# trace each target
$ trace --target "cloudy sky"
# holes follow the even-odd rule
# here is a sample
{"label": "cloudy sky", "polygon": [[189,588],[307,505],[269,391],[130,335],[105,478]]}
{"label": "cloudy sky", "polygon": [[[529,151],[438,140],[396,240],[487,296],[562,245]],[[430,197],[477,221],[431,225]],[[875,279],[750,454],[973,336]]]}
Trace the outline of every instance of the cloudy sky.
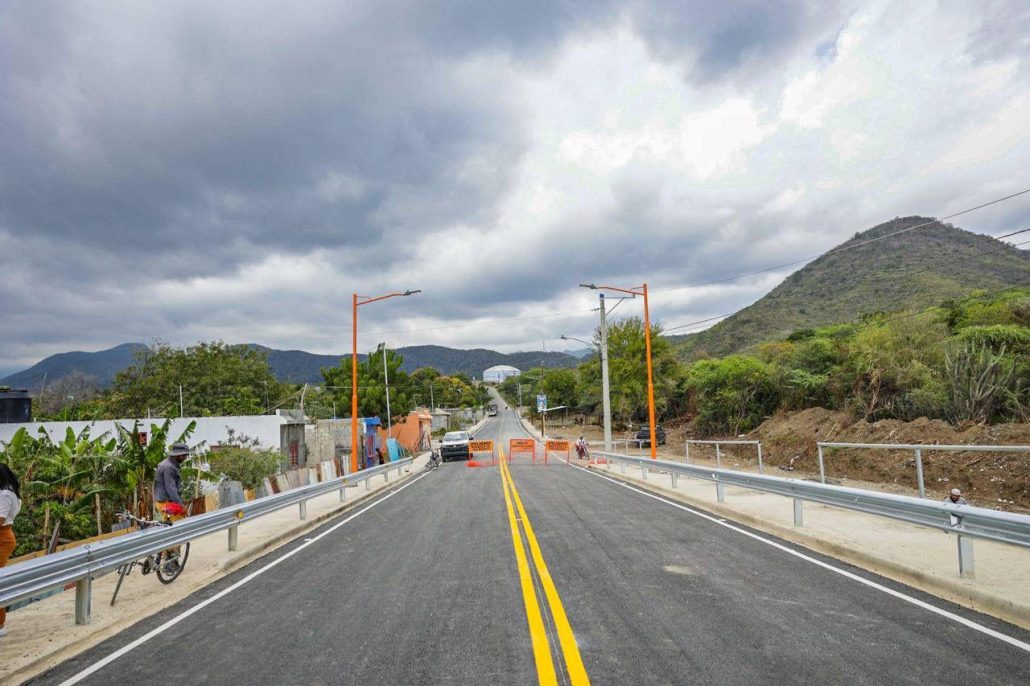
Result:
{"label": "cloudy sky", "polygon": [[[864,229],[903,214],[942,216],[1030,187],[1030,5],[1025,0],[920,2],[574,0],[498,2],[484,0],[340,2],[46,2],[8,0],[0,8],[0,370],[13,371],[52,353],[154,339],[176,344],[216,339],[330,353],[350,348],[350,296],[420,288],[423,294],[362,307],[360,349],[428,343],[507,350],[568,348],[559,335],[590,336],[597,297],[576,286],[585,281],[629,286],[649,281],[654,316],[668,327],[731,312],[761,296],[789,273],[789,269],[712,285],[713,281],[816,255]],[[956,219],[957,226],[995,235],[1030,225],[1030,194]],[[618,314],[640,312],[640,303],[625,303]]]}

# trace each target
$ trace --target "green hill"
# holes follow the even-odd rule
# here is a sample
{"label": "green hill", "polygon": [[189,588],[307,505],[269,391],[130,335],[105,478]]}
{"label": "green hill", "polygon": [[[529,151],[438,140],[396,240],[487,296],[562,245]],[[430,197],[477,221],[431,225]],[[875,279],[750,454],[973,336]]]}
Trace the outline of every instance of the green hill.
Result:
{"label": "green hill", "polygon": [[682,337],[671,337],[681,355],[687,358],[728,355],[765,341],[782,339],[796,330],[853,321],[869,313],[925,308],[979,289],[991,290],[1030,282],[1030,254],[987,236],[976,234],[939,222],[863,245],[870,240],[934,220],[915,216],[895,219],[858,234],[789,276],[766,296],[705,331]]}

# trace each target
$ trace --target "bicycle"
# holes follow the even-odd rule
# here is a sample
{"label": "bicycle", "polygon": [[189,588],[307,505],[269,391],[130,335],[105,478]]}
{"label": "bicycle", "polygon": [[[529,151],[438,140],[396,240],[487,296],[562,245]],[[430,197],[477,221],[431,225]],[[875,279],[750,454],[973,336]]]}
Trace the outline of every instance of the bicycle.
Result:
{"label": "bicycle", "polygon": [[[167,584],[172,583],[182,571],[188,559],[190,544],[186,542],[172,548],[152,553],[139,560],[135,560],[119,567],[119,577],[110,603],[113,607],[124,578],[129,574],[134,566],[139,565],[144,576],[154,571],[160,583]],[[126,511],[120,512],[116,516],[119,521],[129,520],[137,525],[141,530],[157,526],[168,527],[173,522],[149,520],[135,516]]]}

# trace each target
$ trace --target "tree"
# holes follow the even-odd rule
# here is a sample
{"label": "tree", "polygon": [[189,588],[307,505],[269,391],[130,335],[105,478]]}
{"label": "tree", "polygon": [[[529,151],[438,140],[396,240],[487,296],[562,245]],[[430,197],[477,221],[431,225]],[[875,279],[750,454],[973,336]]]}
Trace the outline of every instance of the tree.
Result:
{"label": "tree", "polygon": [[135,364],[117,374],[107,399],[108,413],[123,417],[162,416],[179,416],[181,387],[183,416],[251,415],[264,413],[266,409],[265,397],[281,397],[283,388],[271,373],[266,354],[244,345],[229,345],[218,341],[182,348],[176,348],[162,344],[137,353]]}
{"label": "tree", "polygon": [[578,378],[576,372],[570,369],[560,369],[556,370],[548,370],[541,382],[541,391],[548,396],[548,406],[559,406],[563,405],[573,407],[577,406],[577,386]]}
{"label": "tree", "polygon": [[[608,324],[607,334],[612,413],[615,420],[644,422],[648,415],[647,378],[647,364],[643,320],[638,317],[631,317]],[[652,359],[656,415],[674,414],[682,408],[684,397],[681,387],[682,369],[676,360],[669,341],[661,335],[661,326],[652,323],[651,329]],[[580,406],[596,408],[601,404],[601,373],[599,357],[593,357],[578,367],[581,377],[578,387]],[[595,345],[601,344],[599,328],[594,335]]]}
{"label": "tree", "polygon": [[[413,385],[408,374],[402,371],[403,357],[394,350],[380,348],[358,364],[359,408],[359,415],[365,417],[377,416],[386,417],[386,386],[384,374],[384,353],[389,377],[390,411],[394,417],[406,415],[413,409]],[[351,357],[342,358],[340,366],[322,369],[322,375],[338,406],[342,408],[341,412],[349,414],[351,406],[351,388],[352,380]]]}

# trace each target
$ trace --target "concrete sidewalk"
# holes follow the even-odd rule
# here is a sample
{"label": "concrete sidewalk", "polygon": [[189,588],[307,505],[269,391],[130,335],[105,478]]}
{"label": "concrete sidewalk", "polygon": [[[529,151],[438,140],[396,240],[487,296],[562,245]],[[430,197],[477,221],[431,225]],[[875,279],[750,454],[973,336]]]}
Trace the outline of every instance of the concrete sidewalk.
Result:
{"label": "concrete sidewalk", "polygon": [[[885,518],[808,502],[804,503],[804,526],[794,527],[792,498],[729,486],[725,487],[725,502],[718,503],[714,482],[680,476],[676,488],[672,487],[669,473],[648,469],[647,480],[641,479],[641,469],[617,463],[589,465],[590,469],[749,526],[903,583],[963,606],[983,612],[1030,630],[1030,549],[980,540],[974,541],[976,578],[964,579],[958,576],[956,537],[948,533]],[[573,459],[573,464],[587,466],[585,462]]]}
{"label": "concrete sidewalk", "polygon": [[122,631],[144,618],[165,609],[214,581],[318,526],[326,520],[356,506],[421,472],[428,458],[418,457],[398,482],[395,470],[386,482],[382,476],[372,477],[368,491],[362,482],[346,489],[345,502],[340,502],[338,490],[310,500],[307,505],[307,519],[299,520],[299,507],[290,507],[241,524],[238,533],[238,550],[229,552],[227,534],[223,531],[192,541],[188,563],[179,578],[169,585],[162,585],[154,575],[142,576],[137,566],[125,579],[114,607],[109,605],[118,574],[108,574],[93,581],[91,622],[82,626],[74,624],[74,591],[65,591],[8,614],[7,625],[10,633],[0,640],[0,684],[21,683]]}

